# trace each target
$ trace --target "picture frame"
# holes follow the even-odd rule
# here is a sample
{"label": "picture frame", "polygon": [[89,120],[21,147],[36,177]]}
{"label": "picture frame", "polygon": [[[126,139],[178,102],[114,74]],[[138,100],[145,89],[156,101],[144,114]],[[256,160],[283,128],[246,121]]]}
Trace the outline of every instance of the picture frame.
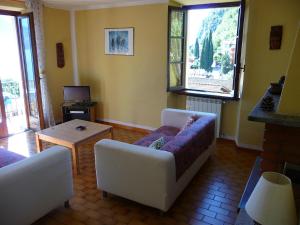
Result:
{"label": "picture frame", "polygon": [[120,55],[133,56],[134,54],[134,29],[133,27],[129,27],[127,28],[106,28],[104,29],[105,33],[105,54],[108,55]]}

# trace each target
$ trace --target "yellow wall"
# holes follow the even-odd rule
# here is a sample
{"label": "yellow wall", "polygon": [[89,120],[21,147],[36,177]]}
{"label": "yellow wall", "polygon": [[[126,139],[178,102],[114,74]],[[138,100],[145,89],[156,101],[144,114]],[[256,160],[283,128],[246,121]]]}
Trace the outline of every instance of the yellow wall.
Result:
{"label": "yellow wall", "polygon": [[[277,81],[282,75],[286,74],[288,64],[291,53],[298,24],[300,20],[300,1],[296,0],[279,0],[275,1],[271,0],[250,0],[249,22],[247,42],[246,63],[246,70],[245,74],[243,95],[241,99],[241,103],[239,123],[239,132],[237,138],[239,143],[246,144],[250,146],[260,146],[262,142],[264,127],[262,123],[252,122],[248,121],[247,116],[265,92],[270,82]],[[269,50],[269,41],[270,27],[273,25],[283,25],[283,36],[282,45],[280,50]]]}
{"label": "yellow wall", "polygon": [[[81,84],[91,85],[92,99],[98,101],[98,118],[102,118],[153,127],[158,127],[160,123],[160,112],[167,104],[166,82],[167,26],[167,4],[150,5],[105,9],[82,11],[76,13],[78,56],[79,72]],[[104,55],[104,28],[119,28],[121,27],[134,27],[134,56]]]}
{"label": "yellow wall", "polygon": [[295,40],[295,44],[293,49],[293,53],[290,62],[284,87],[283,92],[281,97],[281,101],[279,107],[279,113],[294,115],[296,115],[300,116],[300,89],[299,85],[300,77],[300,68],[299,64],[300,60],[300,21],[299,24],[297,37]]}
{"label": "yellow wall", "polygon": [[[60,105],[63,101],[63,85],[73,85],[72,65],[71,52],[71,45],[70,22],[69,11],[55,9],[44,7],[44,26],[45,38],[46,60],[46,73],[50,95],[52,102],[54,114],[56,121],[61,121],[61,112]],[[63,43],[65,60],[65,65],[62,69],[57,67],[56,54],[56,43],[61,42]]]}
{"label": "yellow wall", "polygon": [[21,11],[25,9],[26,8],[25,6],[25,2],[14,1],[10,0],[0,0],[0,9],[7,10],[17,11]]}

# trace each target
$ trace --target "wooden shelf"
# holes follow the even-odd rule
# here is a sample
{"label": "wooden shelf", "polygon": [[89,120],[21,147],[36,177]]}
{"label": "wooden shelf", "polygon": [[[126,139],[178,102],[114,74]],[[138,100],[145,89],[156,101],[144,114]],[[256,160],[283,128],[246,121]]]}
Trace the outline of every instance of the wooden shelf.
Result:
{"label": "wooden shelf", "polygon": [[[279,104],[280,99],[280,95],[269,94],[268,89],[265,94],[259,102],[257,104],[251,112],[248,117],[248,120],[251,121],[261,122],[279,125],[291,127],[300,127],[300,114],[299,116],[295,115],[288,115],[280,114],[276,112]],[[272,112],[263,111],[260,106],[261,104],[262,99],[268,96],[269,96],[273,97],[274,103],[274,111]]]}

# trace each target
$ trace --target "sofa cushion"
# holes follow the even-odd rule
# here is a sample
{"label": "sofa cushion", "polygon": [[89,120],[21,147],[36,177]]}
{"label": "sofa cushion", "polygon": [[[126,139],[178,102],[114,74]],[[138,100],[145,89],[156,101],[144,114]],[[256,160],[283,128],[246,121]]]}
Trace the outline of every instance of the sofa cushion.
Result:
{"label": "sofa cushion", "polygon": [[149,148],[157,149],[157,150],[161,149],[164,144],[166,143],[164,137],[160,137],[160,138],[156,140],[149,145]]}
{"label": "sofa cushion", "polygon": [[177,135],[181,134],[184,130],[188,129],[193,123],[199,119],[199,116],[197,115],[193,115],[189,117],[188,118],[185,124],[180,130]]}
{"label": "sofa cushion", "polygon": [[8,165],[16,162],[26,158],[26,157],[23,156],[13,152],[7,150],[2,148],[0,148],[0,168],[1,168]]}
{"label": "sofa cushion", "polygon": [[134,143],[136,145],[144,146],[145,147],[149,147],[153,142],[162,137],[164,138],[165,142],[166,143],[167,143],[174,138],[179,131],[180,129],[175,127],[169,126],[162,126],[148,135],[143,138],[139,140]]}
{"label": "sofa cushion", "polygon": [[212,143],[214,139],[215,133],[215,121],[214,117],[210,116],[202,116],[188,128],[181,132],[174,138],[164,145],[161,150],[172,152],[175,158],[176,168],[176,176],[178,180],[185,171],[185,170],[189,168],[202,152],[206,150]]}

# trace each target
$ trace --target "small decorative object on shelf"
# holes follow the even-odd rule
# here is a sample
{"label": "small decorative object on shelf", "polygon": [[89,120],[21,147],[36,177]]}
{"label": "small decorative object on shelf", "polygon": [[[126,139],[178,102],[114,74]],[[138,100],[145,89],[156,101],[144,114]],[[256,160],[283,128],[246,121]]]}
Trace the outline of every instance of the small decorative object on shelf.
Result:
{"label": "small decorative object on shelf", "polygon": [[278,82],[279,84],[283,86],[285,81],[285,76],[283,76],[285,75],[281,76]]}
{"label": "small decorative object on shelf", "polygon": [[270,112],[274,110],[274,104],[273,97],[271,96],[268,96],[264,97],[260,105],[260,107],[261,107],[263,111],[266,111]]}
{"label": "small decorative object on shelf", "polygon": [[282,85],[278,83],[270,83],[269,93],[276,95],[280,95],[282,90]]}
{"label": "small decorative object on shelf", "polygon": [[279,83],[270,83],[271,87],[268,89],[269,93],[276,95],[280,95],[281,94],[285,79],[285,76],[281,76],[279,81],[277,82]]}

